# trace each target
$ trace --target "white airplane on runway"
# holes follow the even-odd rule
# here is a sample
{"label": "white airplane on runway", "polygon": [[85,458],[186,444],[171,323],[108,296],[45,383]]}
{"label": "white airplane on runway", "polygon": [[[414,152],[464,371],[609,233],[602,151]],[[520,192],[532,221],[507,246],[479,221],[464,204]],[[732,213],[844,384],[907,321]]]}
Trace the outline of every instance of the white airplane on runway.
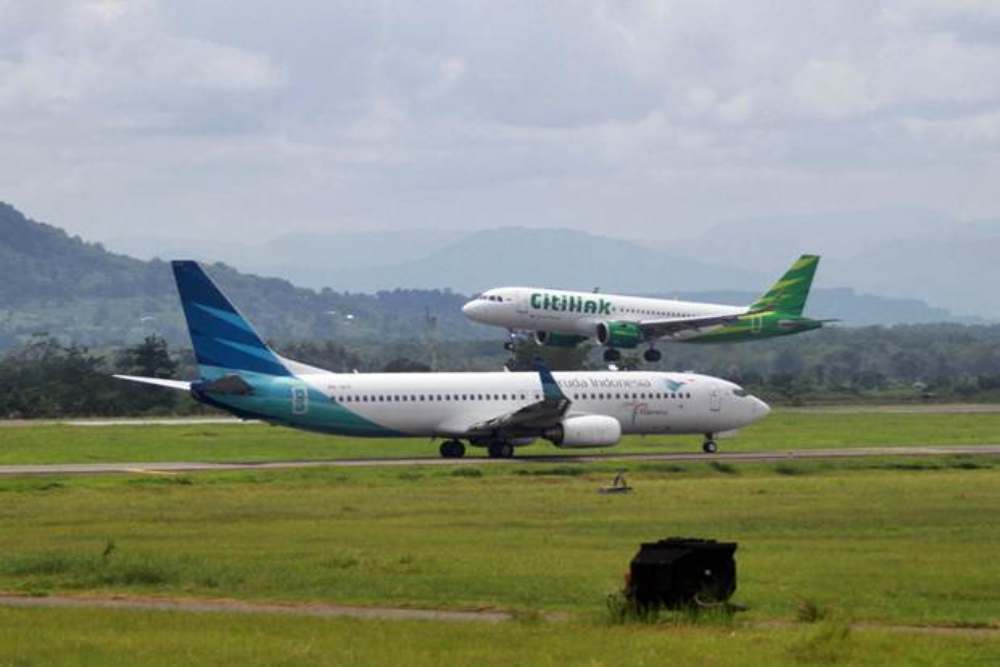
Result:
{"label": "white airplane on runway", "polygon": [[462,440],[486,448],[492,458],[512,457],[515,447],[543,438],[562,448],[615,446],[623,434],[704,434],[704,451],[716,452],[715,434],[740,428],[767,416],[770,407],[731,382],[693,373],[631,372],[551,372],[539,363],[535,372],[415,373],[337,374],[283,358],[271,350],[195,262],[175,261],[172,265],[202,379],[194,382],[119,375],[121,379],[191,392],[194,399],[238,416],[311,431],[358,436],[446,438],[439,450],[443,457],[462,457],[466,451]]}

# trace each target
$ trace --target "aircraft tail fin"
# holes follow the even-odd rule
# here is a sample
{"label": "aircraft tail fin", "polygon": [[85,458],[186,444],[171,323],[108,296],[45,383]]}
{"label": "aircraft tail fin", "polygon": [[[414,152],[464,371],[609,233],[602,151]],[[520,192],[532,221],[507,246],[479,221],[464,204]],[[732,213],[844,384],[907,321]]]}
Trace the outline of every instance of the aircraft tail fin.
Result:
{"label": "aircraft tail fin", "polygon": [[222,293],[196,261],[172,261],[172,266],[196,358],[203,378],[217,379],[234,371],[245,371],[277,376],[290,376],[290,372],[281,359],[263,341],[248,322]]}
{"label": "aircraft tail fin", "polygon": [[777,311],[797,316],[801,315],[806,303],[811,285],[820,259],[819,255],[802,255],[780,279],[762,296],[750,306],[750,311]]}

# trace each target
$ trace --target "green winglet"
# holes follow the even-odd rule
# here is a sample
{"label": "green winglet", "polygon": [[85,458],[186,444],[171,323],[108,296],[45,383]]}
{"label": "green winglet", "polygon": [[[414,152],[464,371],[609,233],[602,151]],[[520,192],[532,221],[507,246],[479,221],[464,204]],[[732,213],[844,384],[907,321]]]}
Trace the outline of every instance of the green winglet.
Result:
{"label": "green winglet", "polygon": [[761,297],[750,306],[750,312],[765,311],[776,311],[784,314],[797,316],[801,314],[805,306],[811,285],[820,259],[819,255],[802,255],[782,277]]}

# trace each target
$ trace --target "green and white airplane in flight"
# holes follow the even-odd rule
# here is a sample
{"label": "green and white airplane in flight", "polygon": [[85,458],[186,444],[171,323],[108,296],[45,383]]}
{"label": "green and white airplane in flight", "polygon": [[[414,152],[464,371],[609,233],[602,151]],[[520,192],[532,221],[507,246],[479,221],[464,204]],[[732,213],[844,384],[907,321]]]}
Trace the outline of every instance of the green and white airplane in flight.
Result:
{"label": "green and white airplane in flight", "polygon": [[658,362],[662,355],[653,345],[660,339],[696,343],[733,343],[793,334],[820,328],[826,322],[835,321],[806,318],[802,314],[820,257],[816,255],[802,255],[771,289],[748,307],[630,296],[523,287],[503,287],[487,290],[463,305],[463,313],[473,321],[507,328],[510,332],[532,332],[538,344],[557,347],[572,347],[593,337],[605,348],[604,359],[610,363],[621,358],[620,349],[633,349],[643,344],[651,346],[643,353],[647,362]]}
{"label": "green and white airplane in flight", "polygon": [[486,449],[492,458],[512,457],[515,448],[541,438],[563,448],[615,446],[624,434],[702,434],[704,451],[716,452],[715,434],[739,429],[768,415],[769,407],[737,385],[719,378],[690,373],[584,371],[553,373],[538,362],[535,372],[334,373],[279,356],[260,337],[195,261],[174,261],[172,265],[201,377],[194,381],[116,375],[124,380],[189,392],[194,399],[240,417],[322,433],[367,437],[442,437],[440,452],[443,457],[462,457],[466,451],[463,441]]}

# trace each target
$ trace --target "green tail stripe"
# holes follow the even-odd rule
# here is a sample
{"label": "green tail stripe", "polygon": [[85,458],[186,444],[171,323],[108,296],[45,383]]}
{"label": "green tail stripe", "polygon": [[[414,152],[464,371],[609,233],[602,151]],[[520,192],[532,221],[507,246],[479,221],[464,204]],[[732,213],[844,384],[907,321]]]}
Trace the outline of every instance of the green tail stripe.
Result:
{"label": "green tail stripe", "polygon": [[820,257],[816,255],[802,255],[782,277],[764,295],[751,305],[751,310],[756,311],[772,310],[798,316],[803,311],[814,276],[819,262]]}

